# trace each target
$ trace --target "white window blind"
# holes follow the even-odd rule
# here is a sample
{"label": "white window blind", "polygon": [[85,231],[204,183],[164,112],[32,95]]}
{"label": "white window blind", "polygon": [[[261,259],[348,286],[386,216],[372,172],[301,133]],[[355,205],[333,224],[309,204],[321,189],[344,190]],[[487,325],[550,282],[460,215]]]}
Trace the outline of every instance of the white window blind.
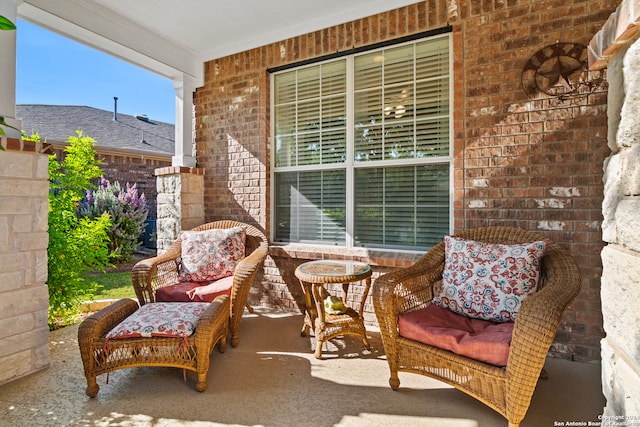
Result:
{"label": "white window blind", "polygon": [[386,48],[273,74],[274,199],[275,207],[274,240],[278,242],[306,242],[339,245],[407,249],[425,249],[439,241],[450,230],[451,146],[450,70],[449,37],[443,36]]}

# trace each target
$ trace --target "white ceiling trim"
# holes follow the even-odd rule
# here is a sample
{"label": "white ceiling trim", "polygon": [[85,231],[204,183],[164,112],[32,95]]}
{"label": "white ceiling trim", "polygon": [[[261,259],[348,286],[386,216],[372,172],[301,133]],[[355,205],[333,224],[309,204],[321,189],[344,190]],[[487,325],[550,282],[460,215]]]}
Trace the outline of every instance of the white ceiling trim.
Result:
{"label": "white ceiling trim", "polygon": [[[105,19],[105,15],[97,13],[80,5],[76,7],[65,9],[65,15],[61,17],[58,11],[36,6],[37,2],[46,5],[52,5],[57,2],[35,0],[23,3],[17,8],[19,17],[61,35],[173,80],[183,73],[193,77],[197,82],[202,83],[202,62],[199,62],[195,54],[181,47],[177,47],[172,43],[141,29],[133,23],[122,18],[112,17]],[[81,21],[82,25],[76,23]]]}
{"label": "white ceiling trim", "polygon": [[229,1],[205,0],[22,0],[18,7],[18,16],[35,24],[176,81],[188,76],[200,87],[203,83],[204,62],[241,52],[416,3],[416,0],[325,0],[321,2],[308,0],[235,0]]}
{"label": "white ceiling trim", "polygon": [[[369,0],[365,9],[361,5],[350,7],[350,0],[342,0],[342,7],[338,10],[328,12],[319,16],[305,16],[298,19],[285,17],[274,22],[273,26],[267,26],[269,31],[256,36],[240,37],[202,52],[199,57],[203,62],[267,45],[302,35],[349,22],[412,4],[418,3],[414,0],[405,1],[399,0],[373,1]],[[291,0],[299,4],[307,3],[299,0]],[[269,5],[270,1],[263,4]]]}

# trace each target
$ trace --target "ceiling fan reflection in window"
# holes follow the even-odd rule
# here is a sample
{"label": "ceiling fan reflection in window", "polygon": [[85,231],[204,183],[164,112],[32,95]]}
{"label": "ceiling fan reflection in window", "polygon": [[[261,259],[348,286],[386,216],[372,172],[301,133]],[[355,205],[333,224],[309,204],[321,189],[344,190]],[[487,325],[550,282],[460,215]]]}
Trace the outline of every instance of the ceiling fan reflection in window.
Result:
{"label": "ceiling fan reflection in window", "polygon": [[398,119],[403,117],[407,110],[406,105],[409,100],[410,93],[408,89],[402,89],[399,94],[389,98],[389,101],[385,103],[384,112],[385,117],[390,118],[394,118]]}

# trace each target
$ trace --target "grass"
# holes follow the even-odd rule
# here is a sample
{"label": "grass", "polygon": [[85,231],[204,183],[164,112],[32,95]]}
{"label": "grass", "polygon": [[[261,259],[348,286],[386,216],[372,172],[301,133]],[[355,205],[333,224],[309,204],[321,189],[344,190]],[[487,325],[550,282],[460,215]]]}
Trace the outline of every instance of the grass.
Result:
{"label": "grass", "polygon": [[[131,282],[131,271],[116,271],[106,273],[84,273],[84,280],[88,283],[93,283],[97,284],[96,289],[94,293],[85,295],[80,298],[81,301],[129,298],[136,298]],[[71,310],[65,315],[49,321],[49,329],[54,330],[62,327],[79,323],[89,314],[78,310]]]}
{"label": "grass", "polygon": [[132,286],[131,279],[131,271],[125,271],[123,272],[95,273],[86,274],[85,279],[87,281],[97,283],[98,287],[93,295],[90,299],[96,300],[109,299],[135,298],[135,292]]}

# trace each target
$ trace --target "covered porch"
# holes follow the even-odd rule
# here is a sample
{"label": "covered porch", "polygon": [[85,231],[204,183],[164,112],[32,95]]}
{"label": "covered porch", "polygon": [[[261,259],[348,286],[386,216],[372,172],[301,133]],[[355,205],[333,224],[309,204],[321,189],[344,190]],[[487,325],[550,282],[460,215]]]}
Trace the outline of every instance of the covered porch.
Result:
{"label": "covered porch", "polygon": [[[79,425],[110,426],[263,426],[267,427],[296,426],[382,426],[487,427],[507,425],[502,416],[476,400],[442,383],[419,375],[400,374],[401,388],[394,392],[388,385],[389,373],[379,334],[370,329],[371,352],[363,351],[361,341],[353,336],[331,340],[324,351],[325,360],[315,359],[313,338],[299,336],[303,316],[294,313],[256,307],[254,314],[245,313],[241,326],[242,342],[236,348],[228,347],[225,353],[213,351],[208,375],[209,387],[204,393],[195,392],[193,372],[188,371],[186,384],[178,368],[135,368],[111,372],[108,385],[104,374],[97,378],[101,390],[95,399],[88,399],[84,391],[86,385],[77,344],[77,326],[65,327],[50,334],[51,364],[50,368],[0,386],[0,417],[6,425],[19,426]],[[549,358],[545,366],[549,379],[540,380],[527,415],[521,425],[525,427],[584,425],[590,421],[598,422],[605,402],[601,392],[600,365]]]}
{"label": "covered porch", "polygon": [[[333,12],[313,21],[310,11],[297,9],[299,15],[269,16],[274,25],[269,33],[254,32],[261,17],[236,16],[237,34],[250,35],[244,45],[210,49],[212,36],[203,37],[196,29],[213,25],[181,21],[172,37],[183,31],[199,43],[185,50],[186,40],[168,39],[172,21],[157,24],[152,18],[167,14],[158,8],[145,21],[150,28],[135,25],[146,12],[142,4],[73,1],[58,9],[48,0],[0,0],[3,15],[24,17],[173,79],[176,94],[176,148],[172,167],[157,172],[159,185],[167,185],[164,228],[159,231],[168,243],[182,230],[213,220],[231,218],[257,224],[273,242],[275,225],[269,70],[353,49],[446,28],[452,39],[451,186],[451,231],[490,225],[512,225],[543,232],[569,250],[578,261],[583,279],[582,292],[560,326],[547,367],[550,379],[540,383],[523,426],[553,425],[597,421],[598,414],[620,415],[636,413],[639,371],[637,298],[639,254],[637,122],[632,119],[637,100],[638,1],[561,4],[557,2],[357,2],[361,7],[342,12],[340,2],[333,2]],[[3,420],[32,420],[36,425],[69,424],[196,425],[207,422],[228,425],[403,425],[493,426],[505,423],[498,414],[458,392],[420,377],[401,377],[401,390],[394,394],[387,385],[388,372],[375,327],[371,324],[372,354],[363,354],[355,343],[338,344],[335,360],[314,361],[309,340],[300,338],[293,270],[303,260],[327,257],[368,258],[378,274],[412,263],[419,255],[409,252],[272,244],[262,279],[256,285],[251,303],[264,306],[243,321],[244,344],[223,354],[213,353],[209,390],[200,396],[173,371],[140,369],[115,373],[96,400],[86,399],[74,328],[48,333],[46,326],[46,162],[12,134],[2,140],[14,168],[0,166],[0,178],[8,177],[3,196],[0,227],[8,237],[0,242],[1,323],[9,326],[0,338],[0,359],[6,367],[0,388]],[[568,27],[573,40],[588,44],[592,67],[608,70],[607,85],[566,103],[556,96],[531,99],[522,92],[520,76],[526,59],[563,36]],[[11,121],[15,99],[0,98],[0,114]],[[9,71],[0,81],[3,94],[15,90]],[[219,39],[234,40],[234,28],[227,27]],[[234,11],[209,9],[211,2],[198,2],[210,13]],[[289,25],[296,16],[310,19],[300,25]],[[1,33],[4,48],[13,42]],[[31,211],[23,212],[25,194]],[[273,312],[274,307],[289,309],[288,313]],[[282,2],[291,8],[301,2]]]}

